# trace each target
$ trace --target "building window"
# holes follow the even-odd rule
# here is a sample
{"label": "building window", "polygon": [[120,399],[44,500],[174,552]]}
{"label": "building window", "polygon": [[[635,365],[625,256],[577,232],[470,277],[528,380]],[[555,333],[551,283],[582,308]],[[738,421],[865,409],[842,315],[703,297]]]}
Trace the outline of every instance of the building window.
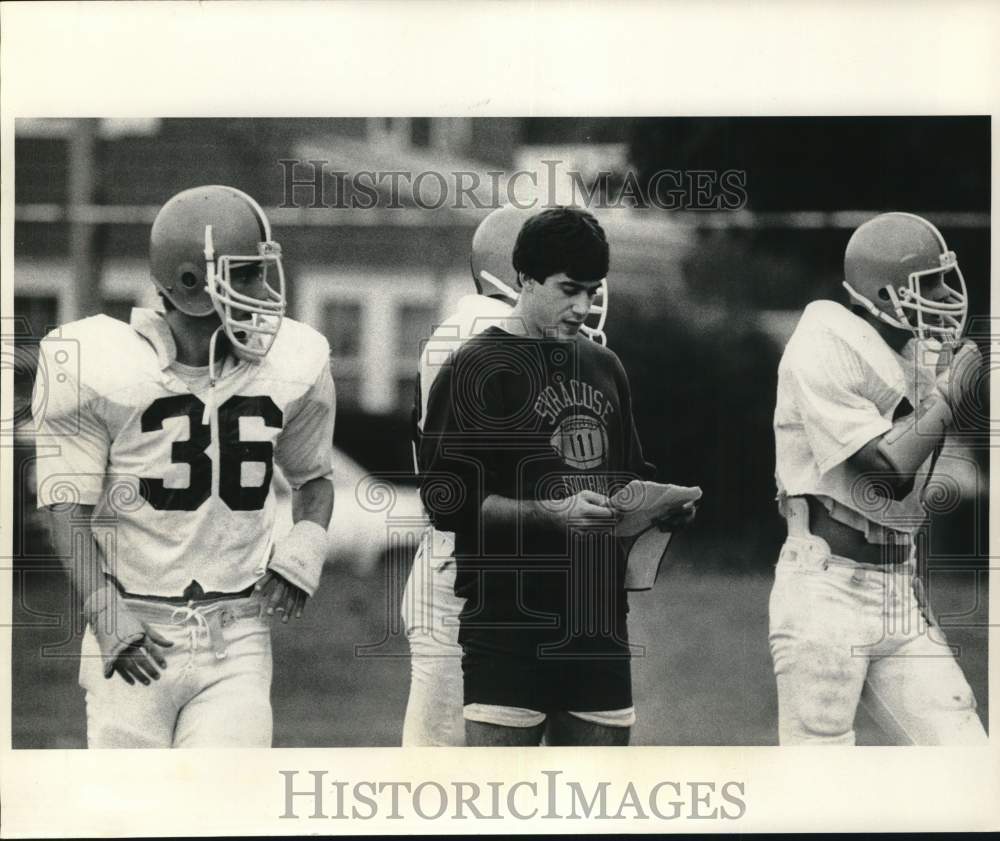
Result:
{"label": "building window", "polygon": [[324,305],[322,329],[330,345],[333,358],[356,359],[361,355],[363,307],[359,301],[330,301]]}
{"label": "building window", "polygon": [[413,405],[414,388],[416,371],[420,353],[424,343],[430,338],[436,325],[438,311],[435,305],[428,303],[403,303],[397,310],[396,346],[395,351],[396,366],[395,397],[394,403],[397,411],[408,414]]}
{"label": "building window", "polygon": [[424,342],[429,339],[434,329],[437,318],[437,307],[427,303],[407,303],[399,306],[396,336],[396,357],[410,369],[414,369]]}
{"label": "building window", "polygon": [[360,301],[332,300],[322,305],[323,319],[320,327],[330,344],[332,361],[331,368],[335,383],[338,405],[347,408],[356,408],[362,404],[363,338],[364,307]]}
{"label": "building window", "polygon": [[396,397],[395,406],[398,413],[404,415],[409,415],[412,411],[414,406],[415,398],[416,372],[406,375],[397,376],[396,383]]}
{"label": "building window", "polygon": [[133,298],[124,298],[106,297],[102,309],[105,314],[114,319],[128,323],[130,322],[131,314],[131,310],[137,305]]}
{"label": "building window", "polygon": [[48,331],[57,326],[58,310],[58,299],[54,296],[47,296],[25,295],[17,294],[14,300],[14,314],[19,323],[18,334],[23,335],[26,342],[40,341]]}
{"label": "building window", "polygon": [[316,274],[303,284],[297,277],[300,293],[296,302],[298,317],[325,333],[330,345],[332,369],[338,395],[338,405],[376,415],[391,415],[404,403],[408,405],[413,397],[409,388],[400,396],[398,379],[415,375],[421,345],[431,334],[439,319],[440,310],[436,285],[430,276],[405,276],[361,270],[339,274]]}
{"label": "building window", "polygon": [[38,363],[38,344],[48,331],[57,326],[58,300],[53,296],[16,295],[14,301],[15,328],[13,361],[14,377],[14,387],[13,426],[18,427],[30,420],[32,392]]}

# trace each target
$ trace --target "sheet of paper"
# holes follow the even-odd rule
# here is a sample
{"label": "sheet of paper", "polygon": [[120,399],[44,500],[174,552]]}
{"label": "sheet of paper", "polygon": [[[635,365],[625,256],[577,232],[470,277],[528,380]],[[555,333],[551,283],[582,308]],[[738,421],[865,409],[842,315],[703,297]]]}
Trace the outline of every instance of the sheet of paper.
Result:
{"label": "sheet of paper", "polygon": [[616,529],[618,537],[631,537],[639,534],[652,526],[652,521],[691,502],[699,500],[703,494],[701,488],[658,483],[649,481],[634,480],[611,498],[612,506],[624,514]]}
{"label": "sheet of paper", "polygon": [[650,590],[655,583],[673,535],[673,532],[661,532],[653,527],[638,536],[632,544],[628,554],[625,581],[625,589],[631,591]]}

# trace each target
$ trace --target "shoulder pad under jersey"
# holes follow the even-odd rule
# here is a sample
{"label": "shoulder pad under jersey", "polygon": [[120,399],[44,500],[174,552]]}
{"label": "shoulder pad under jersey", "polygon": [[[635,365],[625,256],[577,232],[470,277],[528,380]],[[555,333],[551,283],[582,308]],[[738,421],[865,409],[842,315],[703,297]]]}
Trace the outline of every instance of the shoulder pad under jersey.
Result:
{"label": "shoulder pad under jersey", "polygon": [[45,372],[46,376],[58,376],[62,373],[100,397],[149,377],[156,378],[160,372],[155,349],[127,323],[101,314],[66,324],[50,332],[43,341],[41,363],[54,369]]}
{"label": "shoulder pad under jersey", "polygon": [[871,325],[839,303],[827,300],[814,301],[806,307],[786,348],[782,363],[786,368],[809,369],[822,369],[828,376],[841,379],[872,389],[886,388],[894,390],[903,388],[903,374],[898,357]]}
{"label": "shoulder pad under jersey", "polygon": [[476,335],[494,324],[499,320],[509,316],[513,307],[505,301],[478,294],[469,294],[460,299],[453,315],[445,321],[443,326],[457,326],[459,330],[459,337],[463,339]]}
{"label": "shoulder pad under jersey", "polygon": [[314,382],[323,366],[329,365],[330,349],[326,337],[307,324],[285,317],[282,323],[273,345],[261,364],[270,370],[271,375],[292,381]]}
{"label": "shoulder pad under jersey", "polygon": [[499,324],[510,315],[512,307],[504,301],[477,294],[463,296],[452,314],[436,327],[432,335],[420,346],[419,374],[424,391],[428,391],[436,375],[454,352],[465,342],[491,327]]}

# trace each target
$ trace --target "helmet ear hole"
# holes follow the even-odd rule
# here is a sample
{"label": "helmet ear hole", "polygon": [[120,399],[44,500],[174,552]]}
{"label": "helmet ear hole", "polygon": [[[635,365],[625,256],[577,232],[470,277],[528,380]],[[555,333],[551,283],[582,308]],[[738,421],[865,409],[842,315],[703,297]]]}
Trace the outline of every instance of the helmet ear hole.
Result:
{"label": "helmet ear hole", "polygon": [[887,288],[883,287],[878,290],[878,296],[881,300],[886,301],[890,301],[890,295]]}
{"label": "helmet ear hole", "polygon": [[193,272],[183,272],[180,277],[180,282],[183,287],[187,289],[194,289],[200,283],[198,278]]}

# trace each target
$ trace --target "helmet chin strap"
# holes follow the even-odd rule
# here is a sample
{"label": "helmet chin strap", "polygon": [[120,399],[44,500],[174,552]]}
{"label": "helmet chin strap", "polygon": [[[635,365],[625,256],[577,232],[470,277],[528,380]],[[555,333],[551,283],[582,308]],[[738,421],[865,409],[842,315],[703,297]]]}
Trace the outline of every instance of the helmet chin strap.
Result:
{"label": "helmet chin strap", "polygon": [[209,368],[210,384],[214,386],[216,379],[215,363],[217,343],[218,338],[224,327],[220,324],[211,335],[209,346]]}
{"label": "helmet chin strap", "polygon": [[[867,298],[858,293],[850,284],[845,281],[842,284],[854,301],[866,309],[872,315],[879,320],[895,328],[902,330],[906,330],[916,336],[916,332],[912,326],[907,322],[901,320],[895,319],[887,313],[880,309]],[[898,301],[894,298],[893,303],[898,308]]]}
{"label": "helmet chin strap", "polygon": [[509,297],[512,301],[516,301],[519,297],[520,293],[488,271],[484,269],[479,272],[482,278],[495,286],[503,294]]}
{"label": "helmet chin strap", "polygon": [[202,420],[202,425],[209,425],[211,421],[211,417],[215,410],[215,393],[216,375],[215,364],[217,341],[220,334],[223,330],[223,326],[221,323],[212,334],[209,343],[209,391],[208,398],[206,402]]}

